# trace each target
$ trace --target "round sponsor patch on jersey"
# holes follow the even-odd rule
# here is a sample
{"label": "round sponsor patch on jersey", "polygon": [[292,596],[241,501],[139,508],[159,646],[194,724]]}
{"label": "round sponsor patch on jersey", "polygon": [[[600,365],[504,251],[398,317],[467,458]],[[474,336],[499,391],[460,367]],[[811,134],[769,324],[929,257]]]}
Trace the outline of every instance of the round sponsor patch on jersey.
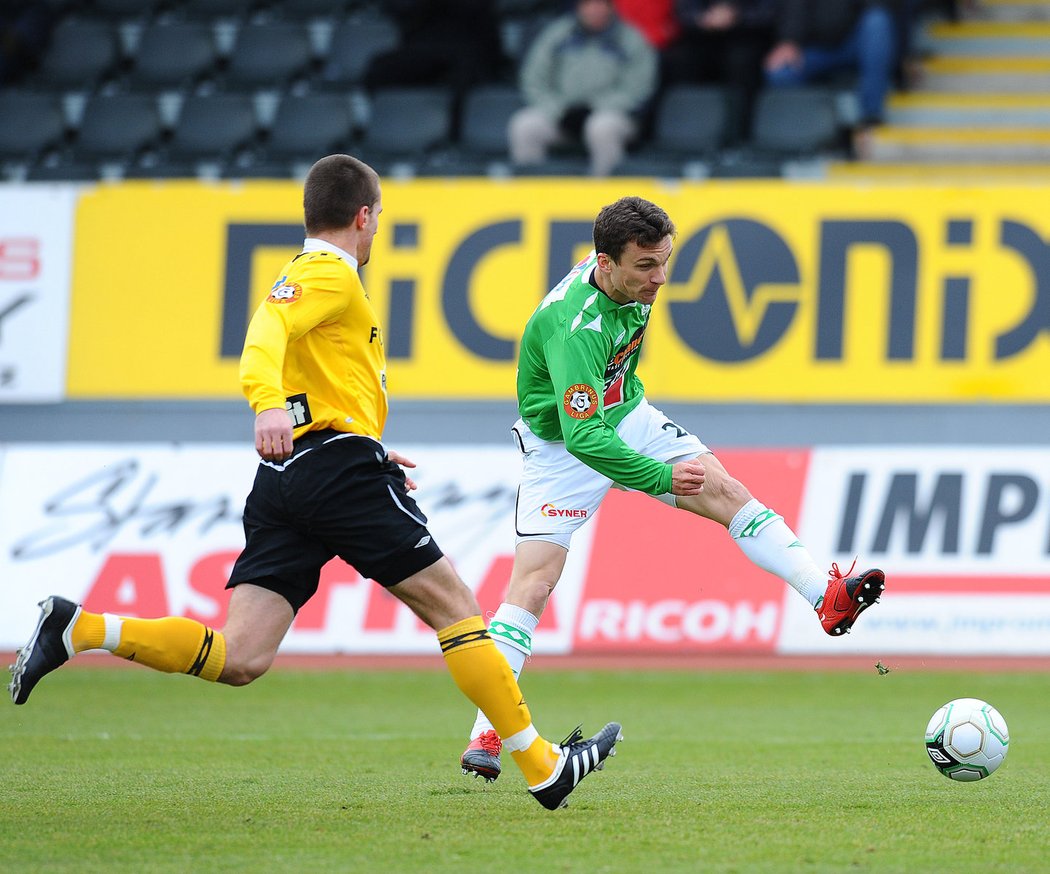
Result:
{"label": "round sponsor patch on jersey", "polygon": [[294,302],[300,298],[302,294],[302,288],[296,283],[287,283],[273,288],[271,292],[267,298],[267,302],[282,304]]}
{"label": "round sponsor patch on jersey", "polygon": [[574,384],[565,391],[563,398],[563,406],[567,414],[573,418],[581,420],[590,418],[598,409],[598,395],[595,389],[586,384]]}

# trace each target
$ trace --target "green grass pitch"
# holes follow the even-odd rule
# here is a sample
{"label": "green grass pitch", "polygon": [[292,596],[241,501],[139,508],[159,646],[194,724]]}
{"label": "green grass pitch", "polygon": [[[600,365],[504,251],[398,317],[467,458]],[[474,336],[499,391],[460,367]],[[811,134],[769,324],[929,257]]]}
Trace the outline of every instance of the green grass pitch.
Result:
{"label": "green grass pitch", "polygon": [[[540,732],[557,741],[580,722],[591,732],[612,718],[623,722],[625,740],[605,770],[586,779],[565,811],[547,812],[532,800],[508,755],[501,780],[490,786],[460,774],[457,760],[474,713],[444,672],[273,672],[246,689],[233,689],[136,669],[67,668],[46,679],[24,707],[0,705],[0,872],[399,872],[403,871],[656,872],[1029,872],[1050,870],[1050,698],[1045,674],[895,671],[883,676],[871,671],[813,673],[528,671],[522,681]],[[927,760],[922,738],[927,719],[947,699],[981,697],[1001,710],[1011,729],[1010,755],[997,773],[977,784],[956,784],[939,775]]]}

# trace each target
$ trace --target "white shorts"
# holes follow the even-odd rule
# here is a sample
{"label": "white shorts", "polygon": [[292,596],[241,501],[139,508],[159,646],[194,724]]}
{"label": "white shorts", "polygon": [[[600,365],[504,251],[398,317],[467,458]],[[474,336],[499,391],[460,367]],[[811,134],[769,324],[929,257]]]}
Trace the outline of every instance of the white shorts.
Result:
{"label": "white shorts", "polygon": [[[548,442],[536,436],[520,418],[512,429],[523,456],[523,467],[516,504],[516,543],[526,540],[541,540],[556,543],[568,549],[573,532],[593,516],[608,490],[613,487],[629,490],[584,464],[569,453],[563,442]],[[639,453],[667,463],[673,463],[711,452],[699,439],[675,424],[644,399],[622,420],[616,430],[623,441]],[[674,507],[674,496],[669,493],[656,498]]]}

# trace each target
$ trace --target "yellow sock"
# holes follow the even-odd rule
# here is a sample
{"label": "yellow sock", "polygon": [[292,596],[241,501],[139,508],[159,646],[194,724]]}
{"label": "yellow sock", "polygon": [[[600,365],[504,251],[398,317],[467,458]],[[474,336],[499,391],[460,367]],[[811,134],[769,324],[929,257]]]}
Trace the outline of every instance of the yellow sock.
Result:
{"label": "yellow sock", "polygon": [[157,619],[143,619],[115,616],[111,614],[94,614],[83,611],[75,624],[71,636],[75,651],[80,652],[86,649],[104,648],[123,658],[134,661],[163,672],[191,674],[210,681],[217,681],[225,664],[226,652],[225,640],[222,633],[209,628],[194,620],[180,617],[169,617]]}
{"label": "yellow sock", "polygon": [[505,658],[490,639],[486,625],[480,616],[474,616],[439,631],[437,635],[449,670],[457,686],[489,719],[522,772],[530,786],[540,784],[552,774],[558,757],[555,747],[538,735],[532,724],[531,715],[518,685]]}
{"label": "yellow sock", "polygon": [[74,650],[78,653],[86,650],[102,648],[105,638],[105,618],[100,614],[90,613],[82,610],[71,632],[71,638]]}

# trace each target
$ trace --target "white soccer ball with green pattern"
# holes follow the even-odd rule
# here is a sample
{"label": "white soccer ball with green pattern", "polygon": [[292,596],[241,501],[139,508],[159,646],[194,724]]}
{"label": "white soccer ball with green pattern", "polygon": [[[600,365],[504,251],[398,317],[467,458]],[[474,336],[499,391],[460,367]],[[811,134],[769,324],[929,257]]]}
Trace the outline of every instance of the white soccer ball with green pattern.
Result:
{"label": "white soccer ball with green pattern", "polygon": [[968,782],[980,780],[990,775],[1002,764],[1008,751],[1009,735],[1006,722],[996,709],[982,700],[971,698],[960,698],[952,701],[938,709],[930,720],[925,733],[926,750],[934,766],[943,774],[953,780]]}

